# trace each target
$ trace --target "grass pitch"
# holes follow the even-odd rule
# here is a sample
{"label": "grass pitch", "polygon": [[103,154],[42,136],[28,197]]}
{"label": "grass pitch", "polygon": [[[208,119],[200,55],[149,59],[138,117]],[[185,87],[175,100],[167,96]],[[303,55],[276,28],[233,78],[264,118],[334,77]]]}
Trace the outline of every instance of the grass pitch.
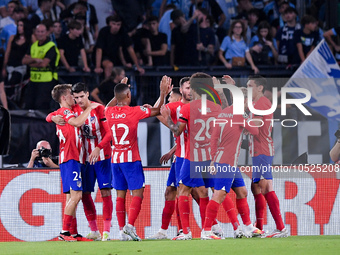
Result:
{"label": "grass pitch", "polygon": [[231,255],[240,254],[244,255],[249,254],[254,255],[258,254],[262,255],[293,254],[340,254],[340,236],[291,236],[287,238],[269,239],[254,238],[250,239],[232,239],[204,241],[195,239],[190,241],[152,240],[144,240],[141,242],[124,242],[118,241],[96,242],[80,242],[70,243],[59,241],[35,242],[7,242],[0,243],[0,254],[4,255],[11,254],[16,254],[35,255],[42,254],[46,255],[91,254],[99,255],[144,254],[180,255],[209,254],[229,254]]}

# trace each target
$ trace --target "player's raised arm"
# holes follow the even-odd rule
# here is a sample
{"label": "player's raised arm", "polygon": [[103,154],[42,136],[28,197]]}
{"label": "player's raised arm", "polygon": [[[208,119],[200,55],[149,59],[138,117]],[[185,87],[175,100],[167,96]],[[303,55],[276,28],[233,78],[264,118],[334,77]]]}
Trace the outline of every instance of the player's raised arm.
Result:
{"label": "player's raised arm", "polygon": [[160,113],[160,109],[163,104],[164,104],[165,98],[169,89],[170,86],[171,88],[172,80],[171,78],[164,75],[160,83],[160,92],[159,103],[157,106],[150,109],[150,117],[159,115]]}
{"label": "player's raised arm", "polygon": [[68,121],[68,125],[69,124],[76,127],[80,127],[86,120],[92,109],[93,109],[102,104],[92,102],[90,106],[91,107],[86,108],[86,109],[82,114],[77,117],[70,118]]}
{"label": "player's raised arm", "polygon": [[181,134],[184,130],[186,126],[186,123],[182,122],[177,122],[175,125],[171,118],[170,113],[170,109],[163,105],[161,108],[161,113],[164,118],[167,119],[167,125],[172,132],[173,132],[175,136],[180,136]]}

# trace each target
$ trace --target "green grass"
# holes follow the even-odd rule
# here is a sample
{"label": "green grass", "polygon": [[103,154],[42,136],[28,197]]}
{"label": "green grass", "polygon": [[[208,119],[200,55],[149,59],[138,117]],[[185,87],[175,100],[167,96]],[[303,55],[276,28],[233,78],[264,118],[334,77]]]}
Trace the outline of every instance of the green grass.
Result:
{"label": "green grass", "polygon": [[252,255],[259,254],[263,255],[268,254],[272,255],[281,254],[339,254],[340,248],[340,236],[290,236],[292,237],[277,239],[262,239],[258,238],[248,239],[233,239],[229,238],[224,240],[200,241],[202,240],[181,241],[161,240],[157,241],[145,240],[141,242],[122,242],[118,241],[98,242],[84,242],[70,243],[58,241],[38,242],[6,242],[0,243],[0,254],[4,255],[11,254],[39,255],[37,254],[51,255],[58,254],[62,255],[75,254],[117,255],[126,254],[161,254],[182,255],[205,254],[228,254],[232,255],[239,254],[245,255],[250,254]]}

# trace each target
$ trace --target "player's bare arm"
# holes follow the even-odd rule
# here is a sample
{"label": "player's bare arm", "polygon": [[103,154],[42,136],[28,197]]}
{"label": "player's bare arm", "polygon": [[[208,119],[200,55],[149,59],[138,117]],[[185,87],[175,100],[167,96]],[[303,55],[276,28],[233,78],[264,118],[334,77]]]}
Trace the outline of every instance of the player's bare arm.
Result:
{"label": "player's bare arm", "polygon": [[88,108],[86,108],[86,109],[82,114],[77,117],[76,117],[69,119],[68,124],[73,125],[71,126],[79,127],[84,124],[84,123],[86,120],[92,109],[94,109],[101,104],[92,102]]}
{"label": "player's bare arm", "polygon": [[176,150],[177,146],[177,144],[175,144],[170,150],[170,151],[163,155],[160,159],[160,164],[164,164],[168,162],[174,154]]}
{"label": "player's bare arm", "polygon": [[175,125],[171,118],[170,113],[170,109],[165,106],[162,106],[161,109],[161,113],[163,117],[167,119],[167,123],[169,128],[173,133],[176,136],[180,136],[183,131],[184,131],[186,124],[182,122],[177,122]]}

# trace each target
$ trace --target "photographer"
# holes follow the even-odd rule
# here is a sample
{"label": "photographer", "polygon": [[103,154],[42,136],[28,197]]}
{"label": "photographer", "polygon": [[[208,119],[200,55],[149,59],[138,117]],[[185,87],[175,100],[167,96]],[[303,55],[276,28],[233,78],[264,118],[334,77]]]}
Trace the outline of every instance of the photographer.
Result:
{"label": "photographer", "polygon": [[31,157],[29,162],[27,166],[27,168],[38,168],[42,167],[59,168],[59,166],[53,162],[52,157],[52,151],[51,146],[49,142],[44,140],[42,140],[37,143],[36,147],[37,148],[32,150]]}

